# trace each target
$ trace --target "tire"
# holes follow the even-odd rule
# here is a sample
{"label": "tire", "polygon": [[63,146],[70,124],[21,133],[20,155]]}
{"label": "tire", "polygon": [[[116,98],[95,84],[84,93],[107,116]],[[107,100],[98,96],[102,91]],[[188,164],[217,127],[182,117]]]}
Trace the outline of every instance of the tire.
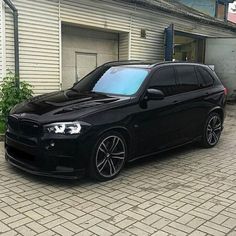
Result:
{"label": "tire", "polygon": [[100,181],[107,181],[115,178],[119,174],[123,167],[127,158],[127,146],[126,141],[122,135],[118,132],[114,131],[109,131],[102,135],[98,140],[92,153],[90,161],[89,170],[89,175],[94,179]]}
{"label": "tire", "polygon": [[219,114],[215,112],[211,112],[213,113],[210,113],[207,119],[205,124],[201,143],[203,147],[207,148],[211,148],[215,146],[216,146],[219,141],[221,135],[222,129],[222,120]]}

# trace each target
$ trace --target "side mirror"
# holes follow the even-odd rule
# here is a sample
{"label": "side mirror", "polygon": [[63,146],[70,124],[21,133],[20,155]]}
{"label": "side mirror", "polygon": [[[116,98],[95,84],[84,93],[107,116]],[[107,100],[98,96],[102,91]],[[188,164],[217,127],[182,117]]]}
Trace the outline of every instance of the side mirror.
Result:
{"label": "side mirror", "polygon": [[164,99],[165,95],[164,94],[161,90],[150,88],[148,90],[147,88],[147,93],[146,95],[148,100],[160,100]]}

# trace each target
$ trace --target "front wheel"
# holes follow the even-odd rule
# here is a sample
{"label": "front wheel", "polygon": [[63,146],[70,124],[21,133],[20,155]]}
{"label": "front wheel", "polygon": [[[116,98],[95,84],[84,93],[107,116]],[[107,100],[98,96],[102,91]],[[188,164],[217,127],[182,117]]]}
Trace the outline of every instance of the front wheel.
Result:
{"label": "front wheel", "polygon": [[211,113],[208,118],[205,125],[203,134],[202,139],[202,145],[207,148],[210,148],[215,146],[219,141],[221,135],[222,129],[222,120],[219,114],[214,112],[215,113]]}
{"label": "front wheel", "polygon": [[114,178],[119,174],[125,163],[125,162],[127,155],[127,149],[126,142],[122,135],[120,133],[113,131],[109,132],[108,132],[101,136],[96,145],[91,158],[89,170],[90,174],[91,177],[97,180],[102,181],[110,180]]}

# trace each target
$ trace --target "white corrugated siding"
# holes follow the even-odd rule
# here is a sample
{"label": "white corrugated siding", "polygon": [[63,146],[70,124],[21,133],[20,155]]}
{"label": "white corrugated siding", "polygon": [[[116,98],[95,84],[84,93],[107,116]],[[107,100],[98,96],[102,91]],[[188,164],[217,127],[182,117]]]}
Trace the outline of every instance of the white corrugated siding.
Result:
{"label": "white corrugated siding", "polygon": [[[164,56],[164,28],[168,26],[172,23],[175,23],[176,30],[185,31],[190,33],[213,37],[214,36],[235,36],[236,34],[224,29],[204,24],[196,24],[196,22],[157,11],[148,10],[135,6],[135,4],[126,4],[115,1],[104,0],[102,1],[95,0],[91,1],[83,0],[78,1],[74,0],[61,0],[61,21],[68,22],[89,27],[95,27],[102,28],[106,30],[113,30],[130,32],[131,36],[131,45],[125,44],[120,45],[122,49],[130,47],[130,59],[150,60],[163,60]],[[140,36],[141,27],[147,30],[147,38],[141,38]],[[121,55],[123,55],[124,51],[123,49]],[[122,40],[125,33],[121,37]]]}
{"label": "white corrugated siding", "polygon": [[[49,1],[45,0],[34,1],[30,0],[15,0],[13,2],[18,10],[19,16],[19,35],[20,57],[20,78],[23,80],[28,82],[33,85],[35,95],[60,89],[59,72],[59,6],[57,0],[53,0]],[[6,18],[6,49],[7,69],[14,71],[14,49],[13,26],[13,21],[11,12],[7,9]]]}
{"label": "white corrugated siding", "polygon": [[6,59],[5,57],[6,63],[6,69],[8,73],[10,71],[14,73],[14,35],[13,18],[12,12],[6,5],[5,10],[5,31],[6,49],[5,47],[6,53]]}
{"label": "white corrugated siding", "polygon": [[123,33],[119,34],[119,60],[128,60],[129,58],[129,43],[130,37],[129,33]]}
{"label": "white corrugated siding", "polygon": [[5,9],[5,2],[4,4],[3,0],[0,0],[0,83],[1,83],[6,74],[6,46],[5,44],[6,40],[5,27],[6,29],[5,18],[5,14],[6,16]]}
{"label": "white corrugated siding", "polygon": [[[226,37],[229,36],[236,36],[236,34],[226,29],[195,22],[184,18],[181,18],[157,11],[150,10],[138,7],[132,4],[109,0],[59,0],[39,0],[35,1],[31,0],[14,0],[13,2],[19,10],[20,65],[20,72],[21,78],[29,82],[33,85],[36,94],[59,89],[60,81],[60,53],[59,18],[63,23],[67,23],[84,27],[102,29],[108,31],[120,32],[120,59],[127,59],[156,60],[163,60],[164,54],[164,28],[171,23],[175,23],[175,29],[179,30],[211,37],[218,36]],[[14,70],[13,43],[13,35],[12,16],[7,14],[6,32],[7,36],[7,67]],[[147,30],[147,38],[141,38],[140,34],[141,27]]]}
{"label": "white corrugated siding", "polygon": [[79,26],[102,29],[106,31],[114,31],[120,33],[119,40],[120,41],[119,48],[119,60],[125,60],[129,59],[129,36],[131,20],[132,5],[115,3],[115,5],[113,1],[104,1],[92,0],[94,1],[82,0],[79,1],[75,0],[61,0],[60,9],[60,17],[62,22],[67,23],[75,24]]}
{"label": "white corrugated siding", "polygon": [[[124,8],[117,8],[116,4],[111,1],[95,0],[61,0],[61,6],[60,13],[62,22],[68,22],[73,23],[79,25],[90,27],[102,28],[106,30],[129,31],[130,29],[130,14],[127,14]],[[124,7],[126,5],[121,5]]]}
{"label": "white corrugated siding", "polygon": [[[232,33],[231,31],[213,26],[208,25],[195,22],[184,18],[180,18],[166,13],[159,12],[155,12],[150,10],[146,10],[138,7],[135,12],[132,18],[131,31],[131,59],[146,59],[163,60],[164,56],[164,29],[172,23],[174,23],[176,30],[187,32],[189,33],[201,35],[209,37],[226,37],[235,36],[236,38],[236,33]],[[140,29],[143,28],[147,30],[147,35],[146,39],[140,37]]]}
{"label": "white corrugated siding", "polygon": [[0,83],[1,83],[3,75],[3,4],[2,0],[0,0]]}

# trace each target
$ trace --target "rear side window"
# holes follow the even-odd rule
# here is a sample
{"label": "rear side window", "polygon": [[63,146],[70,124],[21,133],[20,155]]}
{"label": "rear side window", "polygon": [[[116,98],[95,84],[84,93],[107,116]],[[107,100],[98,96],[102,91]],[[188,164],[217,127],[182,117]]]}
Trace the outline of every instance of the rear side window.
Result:
{"label": "rear side window", "polygon": [[175,76],[175,72],[173,66],[167,66],[169,67],[162,68],[156,71],[153,75],[150,83],[149,88],[152,88],[160,90],[164,93],[165,96],[169,96],[177,94],[177,90]]}
{"label": "rear side window", "polygon": [[178,88],[178,92],[181,93],[187,92],[195,90],[199,88],[198,80],[196,74],[194,66],[188,65],[178,65],[180,66],[175,66],[175,67],[179,82]]}
{"label": "rear side window", "polygon": [[201,88],[204,88],[209,87],[213,85],[214,81],[212,77],[209,72],[205,69],[201,67],[196,67],[196,70],[200,85]]}

